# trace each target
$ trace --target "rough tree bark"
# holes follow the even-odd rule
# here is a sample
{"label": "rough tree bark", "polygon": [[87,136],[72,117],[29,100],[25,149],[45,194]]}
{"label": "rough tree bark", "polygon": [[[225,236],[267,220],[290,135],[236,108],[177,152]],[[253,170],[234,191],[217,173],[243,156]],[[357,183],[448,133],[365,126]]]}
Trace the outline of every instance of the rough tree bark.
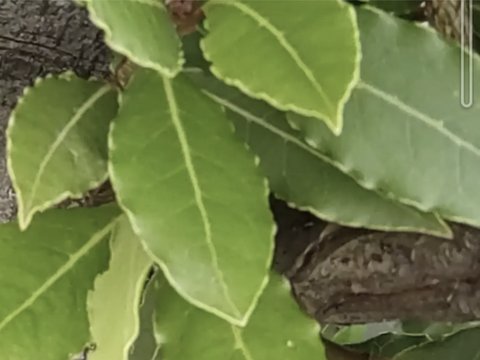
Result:
{"label": "rough tree bark", "polygon": [[[346,228],[336,229],[316,246],[308,246],[318,238],[327,224],[310,215],[287,208],[284,203],[273,201],[272,206],[279,226],[274,268],[290,277],[296,298],[305,310],[320,321],[346,324],[374,322],[414,316],[425,320],[460,321],[480,319],[480,230],[455,224],[455,240],[447,240],[409,233],[386,233]],[[83,77],[108,75],[109,52],[102,42],[102,34],[89,23],[85,11],[66,0],[1,0],[0,5],[0,92],[1,96],[0,119],[0,221],[4,222],[12,219],[15,213],[15,199],[5,167],[5,128],[10,112],[22,90],[40,76],[71,70]],[[310,250],[302,256],[306,247]]]}

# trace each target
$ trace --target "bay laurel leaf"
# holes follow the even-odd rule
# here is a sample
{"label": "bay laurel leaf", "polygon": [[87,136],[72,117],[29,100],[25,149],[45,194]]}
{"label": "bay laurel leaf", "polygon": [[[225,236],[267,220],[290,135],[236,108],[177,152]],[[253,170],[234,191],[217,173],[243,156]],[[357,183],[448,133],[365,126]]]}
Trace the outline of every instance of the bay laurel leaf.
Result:
{"label": "bay laurel leaf", "polygon": [[238,135],[260,159],[260,168],[268,180],[271,190],[284,199],[298,207],[309,211],[322,219],[348,226],[369,228],[383,230],[412,231],[424,232],[447,237],[451,235],[451,231],[445,223],[434,214],[421,212],[415,208],[384,197],[374,191],[363,188],[352,178],[342,172],[333,165],[330,159],[319,151],[309,146],[298,131],[293,130],[288,124],[284,113],[273,108],[264,102],[248,98],[235,88],[228,86],[211,76],[206,76],[196,69],[190,69],[185,73],[215,101],[225,107],[228,118],[233,121]]}
{"label": "bay laurel leaf", "polygon": [[408,349],[394,356],[396,360],[445,360],[454,358],[460,360],[471,360],[478,359],[480,352],[480,347],[478,342],[478,338],[480,335],[480,327],[475,327],[477,328],[468,329],[455,333],[442,339],[441,341],[427,342],[417,347]]}
{"label": "bay laurel leaf", "polygon": [[421,0],[393,0],[395,1],[389,0],[367,0],[366,3],[373,6],[377,7],[382,10],[390,13],[399,14],[407,14],[412,13],[416,11],[418,12],[423,1]]}
{"label": "bay laurel leaf", "polygon": [[159,287],[158,281],[156,281],[157,272],[149,280],[145,288],[139,312],[140,327],[137,338],[131,348],[128,360],[161,360],[160,344],[157,342],[154,323],[155,323],[155,312],[160,300]]}
{"label": "bay laurel leaf", "polygon": [[432,342],[431,338],[423,334],[413,335],[404,333],[400,330],[397,329],[397,331],[385,332],[375,337],[371,338],[366,341],[361,343],[349,344],[348,347],[353,350],[363,353],[367,353],[374,358],[376,357],[396,360],[398,355],[404,352],[417,347],[425,343]]}
{"label": "bay laurel leaf", "polygon": [[47,208],[69,197],[79,197],[87,191],[101,184],[107,178],[108,134],[110,123],[117,111],[117,92],[104,82],[83,80],[70,73],[66,73],[58,77],[48,77],[44,79],[38,79],[33,87],[27,89],[19,101],[10,118],[7,130],[7,160],[8,168],[17,197],[19,226],[24,229],[28,226],[34,214]]}
{"label": "bay laurel leaf", "polygon": [[119,1],[87,0],[87,6],[92,22],[105,32],[105,41],[111,49],[125,56],[138,65],[156,70],[168,77],[173,77],[181,70],[184,60],[180,41],[173,23],[163,2],[152,0],[125,0]]}
{"label": "bay laurel leaf", "polygon": [[[337,167],[354,178],[365,187],[427,212],[434,212],[447,219],[480,226],[480,193],[477,188],[480,183],[480,102],[476,101],[468,109],[461,105],[461,51],[459,47],[444,40],[433,31],[390,16],[378,10],[364,8],[358,10],[358,15],[363,53],[361,78],[345,108],[345,125],[342,134],[337,137],[332,136],[327,128],[320,123],[292,114],[288,114],[292,124],[302,132],[309,144],[328,156]],[[477,84],[480,80],[480,58],[472,53],[472,69],[470,81]]]}
{"label": "bay laurel leaf", "polygon": [[222,359],[263,360],[279,359],[286,360],[300,360],[325,359],[324,349],[319,337],[320,327],[314,320],[307,317],[300,309],[291,295],[288,281],[273,272],[267,287],[261,297],[247,325],[241,328],[231,324],[200,309],[194,307],[180,297],[164,278],[158,277],[160,299],[158,303],[156,315],[156,334],[162,353],[162,360],[199,360]]}
{"label": "bay laurel leaf", "polygon": [[269,208],[267,186],[256,165],[254,156],[237,139],[221,108],[181,75],[172,80],[148,69],[139,69],[122,95],[121,107],[110,134],[110,176],[120,204],[128,215],[135,232],[144,242],[150,253],[161,267],[174,288],[190,302],[235,324],[245,324],[267,282],[270,263],[272,259],[274,224]]}
{"label": "bay laurel leaf", "polygon": [[39,357],[39,351],[43,360],[65,360],[83,350],[90,340],[89,321],[87,311],[87,294],[93,288],[95,278],[107,269],[110,255],[109,244],[111,233],[121,214],[118,206],[108,205],[92,209],[76,208],[67,210],[51,209],[35,217],[28,229],[21,231],[16,222],[0,225],[0,232],[0,330],[0,346],[3,359],[30,360]]}
{"label": "bay laurel leaf", "polygon": [[343,120],[343,108],[358,77],[360,50],[355,13],[351,5],[341,0],[303,1],[282,1],[278,2],[247,0],[212,0],[205,5],[206,27],[209,32],[201,44],[206,59],[212,62],[211,70],[220,79],[230,85],[234,85],[250,96],[262,99],[279,109],[293,111],[323,120],[332,131],[337,134],[341,132]]}
{"label": "bay laurel leaf", "polygon": [[130,348],[138,334],[140,325],[138,311],[147,274],[153,263],[145,251],[140,241],[133,232],[125,214],[118,222],[112,233],[111,240],[111,257],[108,270],[96,278],[94,289],[88,293],[88,307],[91,333],[97,348],[89,355],[88,360],[108,360],[112,359],[127,360]]}

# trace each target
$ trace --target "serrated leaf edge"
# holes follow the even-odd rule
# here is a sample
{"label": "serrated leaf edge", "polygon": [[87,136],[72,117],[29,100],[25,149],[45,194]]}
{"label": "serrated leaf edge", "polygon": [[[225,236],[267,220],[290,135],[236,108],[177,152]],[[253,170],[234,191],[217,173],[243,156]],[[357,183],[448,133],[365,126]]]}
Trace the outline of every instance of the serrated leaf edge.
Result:
{"label": "serrated leaf edge", "polygon": [[[251,315],[255,309],[259,299],[268,284],[269,276],[268,271],[263,281],[259,286],[257,293],[253,298],[249,309],[245,312],[243,317],[239,316],[235,318],[230,315],[204,303],[196,300],[183,290],[176,282],[165,263],[152,252],[145,240],[141,237],[141,232],[136,223],[136,216],[125,206],[120,198],[117,198],[117,204],[127,216],[133,231],[139,238],[145,250],[150,257],[159,266],[168,282],[177,292],[178,294],[191,304],[217,316],[236,326],[242,327],[246,326]],[[271,249],[269,258],[267,260],[267,270],[270,266],[274,255],[274,245],[273,238],[277,229],[275,223],[272,227],[271,240]],[[109,153],[115,148],[113,137],[113,130],[115,126],[115,121],[111,121],[108,141]],[[108,163],[108,173],[114,185],[116,176],[111,160]],[[166,93],[168,94],[167,87],[170,86],[169,92],[171,91],[174,99],[174,92],[171,86],[171,79],[164,77],[159,74],[163,79]],[[265,190],[265,198],[269,195],[268,182],[264,178]],[[259,159],[255,157],[255,165],[258,165]],[[119,103],[121,107],[121,93],[119,93]],[[239,315],[239,311],[233,303],[234,309]],[[171,114],[176,113],[178,118],[178,109]],[[226,287],[225,283],[221,281],[222,285]],[[234,130],[232,123],[232,133]],[[176,122],[175,126],[179,125]],[[181,123],[179,119],[176,120]],[[221,273],[220,269],[217,270]]]}
{"label": "serrated leaf edge", "polygon": [[[441,215],[436,211],[432,211],[433,205],[428,207],[415,200],[398,195],[380,188],[372,184],[368,183],[354,174],[354,168],[348,168],[336,159],[330,154],[328,157],[331,164],[347,175],[353,178],[359,184],[363,187],[369,190],[373,190],[387,198],[418,209],[423,212],[433,213],[440,219],[444,219],[465,224],[476,227],[480,226],[480,221],[476,221],[466,217],[451,215],[445,216]],[[358,82],[352,90],[364,90],[391,104],[438,130],[444,135],[451,138],[455,141],[458,137],[442,127],[434,124],[442,121],[433,119],[412,107],[404,103],[397,98],[388,93],[386,93],[360,78]],[[466,48],[456,43],[443,39],[434,29],[416,24],[412,24],[423,31],[428,32],[438,37],[440,41],[456,47],[465,52],[480,62],[480,56],[474,52],[470,54]],[[369,5],[366,5],[361,8],[372,12],[390,21],[395,21],[387,12]],[[318,145],[313,139],[307,136],[302,132],[306,142],[312,147],[318,150]],[[289,114],[287,114],[287,119],[291,127],[297,130],[301,131],[294,121],[289,120]],[[449,234],[448,238],[452,238],[453,234],[447,223],[443,220],[441,221],[449,230]],[[472,151],[478,156],[480,156],[480,149],[473,147]],[[418,114],[422,115],[423,120],[417,116]]]}
{"label": "serrated leaf edge", "polygon": [[[328,115],[315,110],[310,110],[300,107],[293,103],[285,104],[279,102],[268,94],[261,91],[254,91],[246,84],[240,80],[225,76],[215,65],[212,60],[204,45],[205,39],[201,38],[200,46],[205,58],[210,63],[210,69],[213,74],[228,85],[234,86],[252,98],[264,100],[271,105],[276,108],[283,111],[292,111],[305,116],[310,116],[324,121],[331,131],[336,135],[340,135],[343,127],[343,113],[345,105],[348,100],[360,77],[361,50],[360,35],[358,28],[356,13],[351,5],[340,0],[332,0],[337,2],[340,7],[348,7],[348,13],[354,29],[354,41],[357,51],[354,63],[355,64],[351,79],[345,89],[344,95],[339,101],[337,109],[333,111],[334,115]],[[261,18],[261,16],[244,4],[240,5],[240,0],[211,0],[203,8],[210,7],[214,4],[220,4],[233,6],[238,8],[243,7],[240,11],[247,13],[257,21],[259,16],[263,21],[258,21],[261,26],[267,27],[272,34],[283,44],[288,48],[287,52],[292,56],[303,72],[306,72],[307,79],[311,82],[318,91],[323,99],[328,101],[328,97],[323,91],[321,86],[313,76],[308,68],[300,58],[295,49],[293,49],[283,37],[282,33],[265,19]],[[206,29],[209,30],[208,16],[204,23]],[[331,105],[330,101],[325,102]]]}
{"label": "serrated leaf edge", "polygon": [[[266,129],[301,148],[323,161],[337,168],[333,160],[326,156],[318,150],[309,146],[296,138],[282,131],[267,123],[262,119],[211,93],[205,90],[201,90],[209,97],[216,102]],[[453,235],[452,231],[446,222],[436,213],[431,214],[437,221],[440,226],[444,231],[436,231],[432,230],[428,231],[414,227],[407,227],[397,226],[393,227],[381,226],[369,226],[369,228],[377,230],[391,230],[411,232],[419,232],[419,231],[437,236],[451,238]],[[332,222],[338,222],[338,219],[333,218],[329,215],[321,212],[310,206],[299,206],[291,202],[286,202],[291,206],[298,209],[308,211],[320,218]],[[378,192],[374,189],[367,188],[350,174],[346,173],[341,169],[338,169],[343,173],[356,181],[359,185],[368,190],[376,192],[380,196],[384,197],[386,200],[395,202],[394,199],[389,198]],[[366,225],[360,223],[341,221],[342,225],[354,227],[363,227]],[[398,206],[408,206],[408,204],[398,203]]]}
{"label": "serrated leaf edge", "polygon": [[103,228],[92,235],[89,241],[73,254],[70,255],[64,265],[59,268],[53,275],[26,300],[16,309],[12,312],[0,322],[0,332],[12,321],[25,310],[35,303],[36,300],[47,291],[65,274],[85,255],[92,249],[101,242],[104,237],[110,232],[122,215],[115,217],[105,226]]}
{"label": "serrated leaf edge", "polygon": [[[48,201],[41,205],[32,206],[38,184],[45,168],[48,162],[69,131],[82,119],[82,115],[88,110],[100,99],[110,91],[115,90],[108,84],[102,86],[94,93],[87,100],[74,114],[81,114],[77,117],[74,116],[59,134],[41,164],[33,185],[32,195],[27,206],[23,200],[23,194],[19,186],[10,154],[16,145],[11,140],[10,133],[14,130],[16,123],[16,117],[17,110],[25,100],[25,97],[32,91],[37,89],[42,83],[51,79],[69,81],[76,77],[72,72],[67,72],[56,76],[50,74],[43,78],[36,78],[33,86],[25,88],[22,95],[18,100],[17,105],[11,113],[6,131],[6,150],[7,158],[6,165],[16,194],[18,207],[18,221],[19,227],[22,231],[27,229],[32,220],[35,213],[44,211],[53,205],[69,197],[75,198],[84,195],[81,193],[76,193],[69,191],[64,192],[55,198]],[[102,184],[108,177],[108,171],[106,171],[105,176],[98,181],[90,182],[89,189],[94,188]],[[87,80],[76,78],[85,81],[92,82],[97,81],[95,78]]]}
{"label": "serrated leaf edge", "polygon": [[[243,333],[244,329],[230,323],[230,327],[232,334],[236,350],[240,350],[243,355],[243,360],[253,360],[257,358],[252,355],[247,344],[245,344]],[[312,327],[309,329],[305,327],[305,330],[312,331],[308,333],[324,350],[324,346],[318,337],[321,331],[321,327],[319,323],[309,317],[299,309],[297,315],[308,320]],[[282,291],[281,295],[293,302],[294,301],[291,297],[292,287],[289,281],[281,275],[275,274],[279,279],[278,290]],[[158,330],[155,322],[154,326],[155,330],[155,334],[159,347],[160,347],[167,342]],[[160,283],[160,280],[156,282],[160,289],[166,283]],[[155,317],[157,316],[155,311]]]}
{"label": "serrated leaf edge", "polygon": [[[103,0],[84,0],[89,13],[89,17],[93,24],[104,32],[105,43],[109,46],[110,49],[124,56],[125,56],[133,62],[143,67],[152,69],[169,78],[174,78],[181,70],[186,60],[185,61],[184,53],[180,39],[177,37],[178,53],[179,55],[176,67],[171,69],[163,66],[155,62],[143,60],[137,56],[128,49],[114,42],[112,32],[108,25],[98,16],[93,7],[92,3],[96,1],[105,1]],[[143,5],[147,5],[158,8],[167,12],[167,10],[163,4],[163,2],[150,0],[123,0],[125,1],[136,2]],[[172,21],[172,29],[174,25]]]}
{"label": "serrated leaf edge", "polygon": [[[124,344],[123,353],[125,358],[117,360],[127,360],[129,352],[138,336],[140,331],[140,320],[139,311],[145,299],[142,289],[144,288],[147,275],[153,264],[153,260],[151,260],[150,264],[145,268],[143,273],[135,284],[134,284],[136,296],[134,306],[136,314],[134,321],[132,335],[128,342]],[[126,226],[131,226],[128,218],[124,213],[116,219],[116,223],[112,227],[110,231],[109,246],[110,252],[112,255],[110,256],[108,269],[103,273],[97,276],[94,282],[94,287],[88,291],[87,298],[87,310],[90,326],[90,333],[93,334],[92,329],[92,322],[93,324],[92,314],[95,310],[91,303],[95,291],[101,279],[103,279],[104,275],[108,273],[114,260],[114,248],[113,243],[115,240],[121,220],[127,222]],[[142,244],[142,249],[144,252],[144,248]],[[93,343],[96,343],[95,338]]]}

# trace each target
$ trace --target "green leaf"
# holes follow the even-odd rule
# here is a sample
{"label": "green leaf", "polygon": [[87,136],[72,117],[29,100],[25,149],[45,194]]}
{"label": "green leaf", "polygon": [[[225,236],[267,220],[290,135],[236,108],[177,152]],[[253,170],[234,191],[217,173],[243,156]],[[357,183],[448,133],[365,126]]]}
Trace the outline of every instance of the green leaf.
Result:
{"label": "green leaf", "polygon": [[278,359],[287,360],[325,360],[324,350],[319,337],[320,328],[314,320],[308,318],[299,308],[290,293],[290,287],[287,281],[276,274],[271,274],[270,281],[261,298],[246,327],[242,328],[232,325],[215,316],[194,307],[180,298],[164,279],[159,278],[161,299],[158,304],[157,313],[157,336],[161,341],[163,360],[177,360],[245,359],[266,360]]}
{"label": "green leaf", "polygon": [[201,69],[206,72],[209,72],[210,63],[205,59],[202,51],[200,46],[200,42],[203,37],[199,31],[186,35],[182,37],[182,46],[185,56],[185,68],[197,68]]}
{"label": "green leaf", "polygon": [[[97,349],[89,355],[89,360],[124,360],[128,359],[129,350],[138,335],[139,327],[138,309],[140,304],[141,296],[147,274],[153,263],[143,248],[141,242],[134,234],[126,216],[123,216],[112,233],[111,242],[111,257],[109,270],[96,279],[94,289],[88,294],[88,306],[91,332]],[[115,300],[111,299],[114,293]]]}
{"label": "green leaf", "polygon": [[237,324],[245,324],[267,282],[269,267],[272,259],[274,225],[268,204],[266,185],[256,166],[254,157],[235,137],[230,125],[225,119],[221,108],[191,84],[183,75],[171,80],[146,69],[140,69],[134,76],[122,97],[122,104],[110,135],[111,159],[110,176],[121,206],[128,214],[134,230],[145,243],[175,289],[195,305]]}
{"label": "green leaf", "polygon": [[302,139],[301,135],[287,124],[284,113],[275,110],[263,102],[248,98],[234,88],[227,86],[214,78],[205,76],[200,71],[187,71],[190,78],[214,100],[226,108],[228,117],[233,120],[238,135],[260,159],[260,167],[269,182],[270,189],[287,201],[302,209],[308,210],[322,219],[349,226],[358,226],[376,229],[411,231],[422,231],[442,236],[452,235],[447,225],[433,214],[423,213],[412,207],[387,199],[372,191],[362,188],[351,178],[332,165],[329,159],[318,151],[308,146]]}
{"label": "green leaf", "polygon": [[[415,336],[391,333],[386,333],[360,344],[349,345],[348,348],[365,353],[369,353],[372,357],[377,356],[386,359],[390,359],[403,352],[416,347],[422,344],[430,342],[429,337],[418,335]],[[412,359],[404,359],[408,360]]]}
{"label": "green leaf", "polygon": [[346,344],[357,343],[362,342],[365,338],[366,333],[367,325],[352,325],[350,326],[346,326],[342,328],[337,332],[333,338],[333,341],[339,344]]}
{"label": "green leaf", "polygon": [[155,312],[159,299],[159,287],[156,278],[157,274],[153,274],[155,275],[149,280],[144,292],[143,301],[140,310],[140,330],[137,338],[130,352],[129,360],[161,360],[160,346],[157,342],[155,335],[154,321]]}
{"label": "green leaf", "polygon": [[168,77],[173,77],[181,70],[184,60],[180,40],[163,2],[152,0],[122,0],[116,1],[94,0],[88,0],[87,6],[92,22],[105,32],[105,41],[111,49],[126,56],[132,61],[141,66],[153,69]]}
{"label": "green leaf", "polygon": [[428,322],[417,320],[403,320],[402,323],[402,328],[403,332],[411,334],[421,334],[426,335],[433,339],[437,339],[459,331],[468,328],[474,327],[478,327],[480,324],[479,322],[453,323],[449,322]]}
{"label": "green leaf", "polygon": [[473,0],[472,7],[472,15],[473,37],[473,49],[478,53],[480,53],[480,1],[478,0]]}
{"label": "green leaf", "polygon": [[480,345],[478,340],[480,336],[480,328],[474,328],[455,333],[454,335],[447,337],[441,341],[437,341],[424,344],[418,347],[410,349],[401,353],[394,357],[395,360],[449,360],[453,359],[458,360],[477,360],[480,354]]}
{"label": "green leaf", "polygon": [[422,4],[423,0],[369,0],[367,3],[380,9],[384,11],[389,12],[396,14],[405,14],[413,12],[419,9],[421,4]]}
{"label": "green leaf", "polygon": [[52,209],[35,217],[28,229],[20,232],[17,222],[0,225],[0,325],[0,347],[3,358],[14,360],[31,360],[39,357],[39,352],[43,360],[64,360],[81,351],[90,339],[87,305],[87,292],[93,288],[95,278],[108,268],[109,254],[108,240],[120,214],[118,207],[109,205],[91,209],[77,208],[66,210]]}
{"label": "green leaf", "polygon": [[[480,133],[478,129],[480,107],[478,101],[470,108],[462,108],[460,100],[460,49],[444,41],[432,31],[393,17],[379,11],[359,8],[358,13],[363,53],[361,79],[345,109],[345,125],[341,136],[335,138],[323,124],[291,114],[290,118],[308,139],[308,143],[330,157],[337,167],[357,180],[364,187],[378,191],[388,196],[427,212],[434,212],[445,218],[480,226],[480,193],[477,188],[480,181]],[[472,83],[480,81],[480,59],[475,55],[473,59]]]}
{"label": "green leaf", "polygon": [[250,96],[264,100],[281,110],[291,110],[307,116],[312,116],[324,121],[335,134],[340,134],[342,127],[343,108],[358,77],[360,52],[355,14],[352,6],[341,0],[303,1],[283,1],[277,2],[249,0],[212,0],[205,5],[206,25],[209,33],[201,43],[206,59],[213,63],[211,70],[218,77],[230,85],[234,85]]}
{"label": "green leaf", "polygon": [[117,92],[108,85],[98,81],[88,81],[79,78],[70,73],[55,77],[49,77],[45,79],[38,79],[33,87],[27,89],[10,117],[7,133],[7,159],[9,172],[17,196],[19,225],[21,229],[27,228],[34,214],[47,208],[69,197],[79,197],[87,191],[101,184],[107,178],[107,142],[110,123],[117,112]]}

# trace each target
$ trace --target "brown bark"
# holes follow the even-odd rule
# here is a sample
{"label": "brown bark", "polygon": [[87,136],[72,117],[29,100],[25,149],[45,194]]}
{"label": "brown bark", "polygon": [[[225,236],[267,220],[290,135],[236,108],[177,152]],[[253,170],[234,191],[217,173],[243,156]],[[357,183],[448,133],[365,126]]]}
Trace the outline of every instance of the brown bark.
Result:
{"label": "brown bark", "polygon": [[431,26],[448,39],[464,44],[468,46],[472,33],[472,29],[470,25],[470,0],[426,0],[425,5],[425,13],[427,20]]}
{"label": "brown bark", "polygon": [[102,41],[102,34],[88,22],[85,10],[78,7],[68,0],[39,0],[35,1],[19,0],[1,0],[0,5],[0,162],[0,222],[5,222],[12,219],[15,215],[16,209],[15,197],[6,168],[5,153],[5,130],[11,110],[25,87],[31,85],[36,78],[52,73],[57,74],[67,70],[72,70],[82,77],[98,76],[105,77],[108,73],[109,51]]}
{"label": "brown bark", "polygon": [[[402,232],[387,232],[341,227],[329,235],[317,246],[310,248],[307,254],[302,255],[307,246],[320,236],[327,224],[306,214],[302,217],[300,213],[296,212],[296,223],[279,227],[274,268],[290,279],[296,298],[303,309],[321,323],[352,324],[378,322],[386,320],[407,319],[460,322],[478,320],[480,316],[480,229],[453,223],[454,239],[445,239],[427,235]],[[273,208],[278,207],[276,220],[282,225],[284,218],[293,217],[281,202],[274,202]],[[301,264],[293,263],[299,259]]]}

